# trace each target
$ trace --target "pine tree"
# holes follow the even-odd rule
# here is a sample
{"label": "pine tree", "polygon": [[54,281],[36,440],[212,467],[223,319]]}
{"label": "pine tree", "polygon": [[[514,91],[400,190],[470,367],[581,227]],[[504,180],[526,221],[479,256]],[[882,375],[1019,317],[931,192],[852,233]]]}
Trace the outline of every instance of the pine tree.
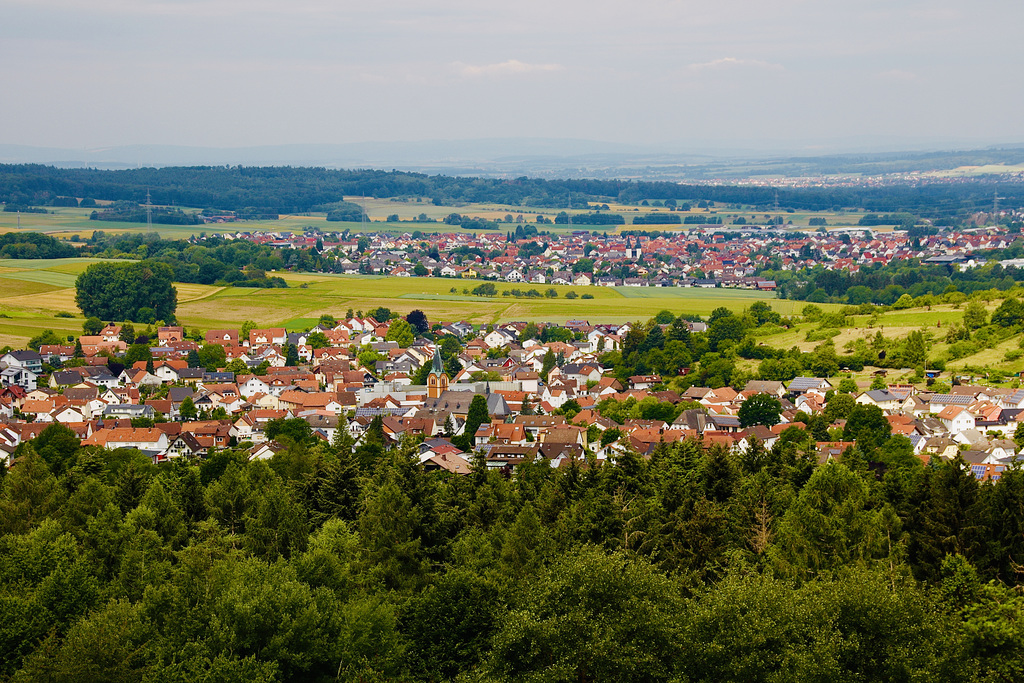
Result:
{"label": "pine tree", "polygon": [[541,373],[541,376],[545,382],[548,380],[548,376],[550,372],[556,366],[556,359],[554,354],[549,348],[543,357]]}
{"label": "pine tree", "polygon": [[920,331],[915,330],[909,334],[906,341],[904,354],[906,363],[910,366],[917,366],[923,364],[927,358],[927,353],[924,338]]}
{"label": "pine tree", "polygon": [[365,551],[364,562],[365,572],[382,583],[385,588],[395,590],[411,589],[420,582],[425,568],[421,558],[420,540],[415,533],[415,509],[409,497],[390,478],[367,496],[364,505],[364,510],[359,519],[359,530]]}
{"label": "pine tree", "polygon": [[529,416],[534,414],[533,406],[528,395],[525,395],[523,399],[521,411],[521,414]]}
{"label": "pine tree", "polygon": [[352,521],[357,515],[360,495],[359,472],[358,465],[351,450],[343,450],[336,459],[327,463],[319,474],[317,490],[314,501],[314,506],[318,523],[334,517]]}
{"label": "pine tree", "polygon": [[340,418],[339,422],[334,434],[331,445],[335,453],[340,455],[346,453],[351,454],[355,444],[347,425],[342,423]]}
{"label": "pine tree", "polygon": [[545,531],[531,503],[527,503],[520,511],[505,537],[501,552],[501,560],[509,575],[516,580],[538,573],[543,566],[541,562],[543,550],[545,546]]}
{"label": "pine tree", "polygon": [[472,400],[469,408],[465,425],[464,435],[469,439],[469,443],[471,448],[475,445],[475,435],[478,428],[483,424],[488,423],[490,418],[488,413],[487,400],[483,395],[477,394]]}
{"label": "pine tree", "polygon": [[22,458],[17,467],[4,477],[2,493],[0,493],[0,534],[24,534],[57,509],[61,502],[63,491],[43,459],[29,445],[24,447]]}

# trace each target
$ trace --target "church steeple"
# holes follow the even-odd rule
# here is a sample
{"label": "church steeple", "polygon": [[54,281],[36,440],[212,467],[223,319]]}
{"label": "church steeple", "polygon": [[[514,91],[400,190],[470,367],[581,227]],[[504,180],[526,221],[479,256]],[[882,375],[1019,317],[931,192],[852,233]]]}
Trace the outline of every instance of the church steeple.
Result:
{"label": "church steeple", "polygon": [[431,371],[428,376],[427,385],[427,390],[428,398],[438,398],[448,387],[449,379],[444,370],[444,366],[440,354],[439,347],[435,347],[435,351]]}

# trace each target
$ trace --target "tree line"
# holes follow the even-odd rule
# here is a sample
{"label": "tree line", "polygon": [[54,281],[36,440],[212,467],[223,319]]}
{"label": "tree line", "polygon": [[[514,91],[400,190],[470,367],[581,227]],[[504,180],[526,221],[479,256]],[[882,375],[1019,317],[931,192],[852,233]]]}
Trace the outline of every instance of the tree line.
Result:
{"label": "tree line", "polygon": [[0,258],[17,259],[48,259],[73,257],[78,255],[76,248],[70,244],[66,243],[44,234],[31,232],[12,232],[0,235]]}
{"label": "tree line", "polygon": [[820,303],[827,302],[861,304],[894,305],[904,294],[913,299],[926,296],[940,297],[955,292],[967,295],[988,290],[1006,291],[1024,282],[1024,269],[992,262],[979,267],[959,269],[955,264],[930,264],[915,259],[895,260],[887,264],[871,264],[863,266],[853,273],[844,269],[827,269],[821,265],[799,271],[787,271],[770,267],[760,272],[761,277],[775,280],[780,297]]}
{"label": "tree line", "polygon": [[[449,176],[393,171],[282,167],[176,167],[117,170],[66,169],[34,164],[0,165],[0,200],[17,205],[46,205],[66,196],[141,203],[149,191],[155,204],[229,210],[248,215],[310,212],[316,207],[341,201],[344,196],[403,197],[428,197],[437,205],[478,202],[555,208],[582,207],[591,202],[618,201],[637,204],[643,200],[713,202],[754,206],[763,209],[774,206],[776,193],[769,187],[682,184],[671,182],[577,179],[549,180],[535,178],[495,179]],[[1008,203],[1024,203],[1024,189],[1017,183],[961,179],[955,182],[863,187],[780,188],[777,197],[782,208],[799,210],[860,209],[883,214],[907,212],[948,224],[977,211],[988,210],[994,191]]]}
{"label": "tree line", "polygon": [[565,680],[730,681],[835,679],[844,680],[1018,680],[1022,674],[1024,599],[1016,589],[1024,551],[1024,472],[1009,470],[997,484],[979,484],[960,461],[922,463],[868,415],[856,420],[859,444],[836,463],[817,465],[813,437],[799,428],[788,429],[770,450],[756,443],[742,456],[692,440],[659,447],[648,460],[626,451],[612,465],[580,460],[560,469],[537,460],[500,472],[475,459],[468,477],[423,471],[411,440],[389,449],[378,418],[357,446],[341,431],[330,444],[313,436],[304,420],[278,420],[266,432],[285,447],[270,460],[249,462],[242,450],[219,450],[202,459],[155,465],[138,451],[82,447],[72,431],[56,423],[16,452],[17,464],[0,481],[0,676],[15,681]]}

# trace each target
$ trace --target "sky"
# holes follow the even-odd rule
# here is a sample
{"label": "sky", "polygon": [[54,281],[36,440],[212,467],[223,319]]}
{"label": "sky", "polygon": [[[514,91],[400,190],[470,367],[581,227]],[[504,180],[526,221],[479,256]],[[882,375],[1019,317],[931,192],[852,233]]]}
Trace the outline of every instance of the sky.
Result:
{"label": "sky", "polygon": [[82,149],[135,144],[228,147],[287,144],[509,138],[571,138],[640,145],[680,144],[703,148],[757,141],[782,141],[811,149],[826,140],[1024,142],[1024,39],[1024,3],[1007,0],[741,0],[369,0],[0,0],[0,143]]}

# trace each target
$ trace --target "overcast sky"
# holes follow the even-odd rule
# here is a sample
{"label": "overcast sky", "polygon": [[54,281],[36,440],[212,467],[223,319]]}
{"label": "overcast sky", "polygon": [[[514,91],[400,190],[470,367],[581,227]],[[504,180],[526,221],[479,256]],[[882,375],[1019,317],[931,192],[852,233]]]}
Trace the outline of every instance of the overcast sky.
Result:
{"label": "overcast sky", "polygon": [[805,0],[362,0],[0,0],[0,143],[82,148],[132,144],[166,144],[226,147],[275,144],[525,137],[575,138],[632,143],[682,142],[699,146],[763,139],[813,144],[823,140],[869,138],[1024,142],[1024,3],[1007,0]]}

